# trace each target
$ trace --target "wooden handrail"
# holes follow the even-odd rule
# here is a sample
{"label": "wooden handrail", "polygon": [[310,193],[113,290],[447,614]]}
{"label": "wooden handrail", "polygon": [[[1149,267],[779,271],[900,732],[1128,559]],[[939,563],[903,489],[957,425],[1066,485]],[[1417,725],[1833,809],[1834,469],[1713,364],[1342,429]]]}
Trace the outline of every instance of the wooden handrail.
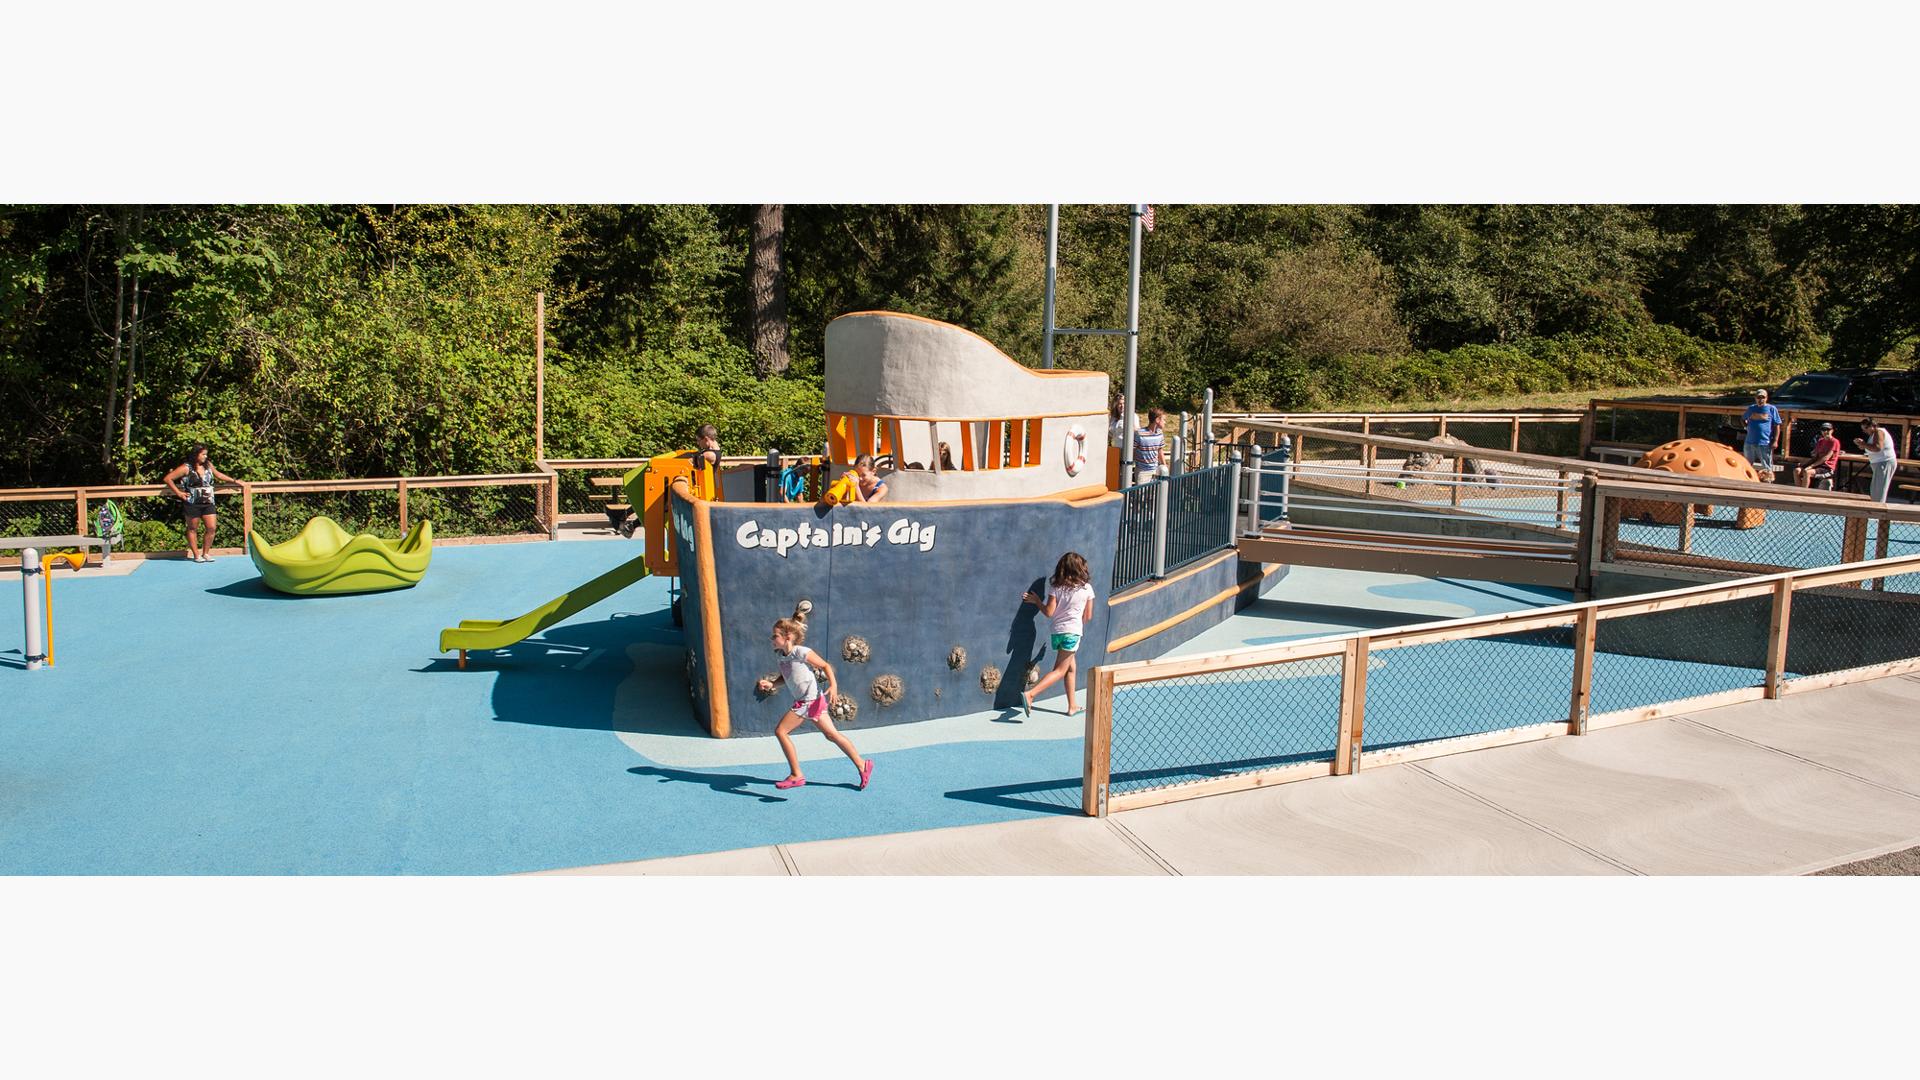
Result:
{"label": "wooden handrail", "polygon": [[[1645,483],[1636,478],[1632,481],[1604,479],[1597,481],[1599,492],[1610,498],[1632,498],[1661,501],[1750,506],[1791,511],[1840,513],[1855,516],[1887,517],[1899,521],[1920,521],[1920,506],[1902,507],[1875,501],[1865,494],[1817,491],[1784,485],[1746,485],[1762,489],[1750,492],[1684,482],[1666,483]],[[1693,479],[1680,475],[1682,481]]]}
{"label": "wooden handrail", "polygon": [[1235,670],[1341,654],[1348,640],[1366,637],[1374,648],[1496,635],[1571,623],[1584,611],[1603,619],[1747,598],[1772,592],[1775,582],[1788,581],[1796,588],[1834,585],[1920,571],[1920,555],[1905,555],[1827,568],[1802,569],[1748,577],[1734,582],[1715,582],[1626,597],[1568,603],[1524,611],[1475,616],[1395,628],[1324,635],[1283,644],[1224,651],[1217,653],[1099,665],[1099,670],[1110,671],[1116,685],[1154,681],[1200,673]]}

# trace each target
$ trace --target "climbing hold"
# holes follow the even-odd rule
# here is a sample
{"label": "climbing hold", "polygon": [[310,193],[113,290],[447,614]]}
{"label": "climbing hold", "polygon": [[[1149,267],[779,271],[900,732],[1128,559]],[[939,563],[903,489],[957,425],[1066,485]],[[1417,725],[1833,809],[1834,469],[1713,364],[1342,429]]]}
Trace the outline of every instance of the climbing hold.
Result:
{"label": "climbing hold", "polygon": [[836,694],[829,706],[829,714],[834,723],[841,725],[851,724],[857,715],[858,707],[857,702],[847,695]]}
{"label": "climbing hold", "polygon": [[899,676],[892,674],[885,674],[874,679],[870,689],[870,695],[877,704],[883,707],[894,705],[900,701],[904,693],[903,685]]}

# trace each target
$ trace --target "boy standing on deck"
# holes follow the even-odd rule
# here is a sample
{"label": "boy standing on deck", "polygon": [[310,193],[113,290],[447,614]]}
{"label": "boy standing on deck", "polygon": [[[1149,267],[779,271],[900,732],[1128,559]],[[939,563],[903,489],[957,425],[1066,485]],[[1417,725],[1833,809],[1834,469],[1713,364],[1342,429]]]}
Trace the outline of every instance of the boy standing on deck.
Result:
{"label": "boy standing on deck", "polygon": [[1135,430],[1134,445],[1135,484],[1144,483],[1160,475],[1165,440],[1163,429],[1164,410],[1156,407],[1148,410],[1146,427]]}

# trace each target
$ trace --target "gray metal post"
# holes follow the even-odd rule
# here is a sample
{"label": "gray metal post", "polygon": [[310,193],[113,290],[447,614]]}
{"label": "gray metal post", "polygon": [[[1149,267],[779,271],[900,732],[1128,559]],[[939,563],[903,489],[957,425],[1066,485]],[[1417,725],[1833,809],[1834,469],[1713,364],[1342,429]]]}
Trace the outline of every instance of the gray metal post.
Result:
{"label": "gray metal post", "polygon": [[1230,493],[1229,510],[1227,517],[1227,539],[1229,546],[1234,545],[1237,540],[1240,515],[1239,498],[1241,491],[1241,479],[1242,467],[1237,459],[1230,462],[1229,482],[1228,489]]}
{"label": "gray metal post", "polygon": [[1258,535],[1261,530],[1261,513],[1260,504],[1262,493],[1262,450],[1256,443],[1251,448],[1251,467],[1246,473],[1250,481],[1250,494],[1245,532],[1250,535]]}
{"label": "gray metal post", "polygon": [[1292,454],[1292,442],[1290,436],[1283,434],[1281,438],[1282,464],[1280,509],[1279,520],[1290,521],[1290,496],[1291,478],[1296,467]]}
{"label": "gray metal post", "polygon": [[1185,458],[1186,442],[1183,436],[1176,434],[1169,437],[1168,443],[1170,454],[1168,461],[1168,475],[1172,477],[1183,475],[1185,471]]}
{"label": "gray metal post", "polygon": [[1154,501],[1155,515],[1153,542],[1153,577],[1157,579],[1166,576],[1166,561],[1170,480],[1163,478],[1155,481]]}
{"label": "gray metal post", "polygon": [[1059,204],[1049,204],[1048,211],[1043,327],[1043,368],[1049,369],[1053,367],[1053,356],[1056,309],[1055,302],[1057,267],[1057,244],[1059,213]]}
{"label": "gray metal post", "polygon": [[1212,424],[1214,397],[1212,389],[1208,387],[1205,391],[1201,419],[1201,430],[1199,434],[1199,448],[1201,455],[1201,464],[1203,468],[1212,465],[1212,440],[1213,428]]}
{"label": "gray metal post", "polygon": [[779,453],[777,449],[770,449],[767,454],[768,484],[769,490],[767,502],[782,502],[786,501],[784,486],[781,482],[782,472]]}
{"label": "gray metal post", "polygon": [[1140,273],[1143,203],[1130,206],[1130,237],[1129,282],[1124,393],[1124,433],[1122,451],[1123,487],[1133,484],[1134,449],[1133,445],[1136,423],[1136,379],[1138,352]]}

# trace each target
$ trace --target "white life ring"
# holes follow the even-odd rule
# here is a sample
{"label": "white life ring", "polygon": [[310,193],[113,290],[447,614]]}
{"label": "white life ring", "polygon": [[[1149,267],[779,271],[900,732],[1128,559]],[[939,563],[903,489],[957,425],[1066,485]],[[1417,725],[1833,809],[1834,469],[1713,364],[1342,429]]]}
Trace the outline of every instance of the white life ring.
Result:
{"label": "white life ring", "polygon": [[1066,470],[1069,476],[1077,476],[1087,465],[1086,444],[1086,436],[1080,425],[1074,424],[1067,430],[1063,446]]}

